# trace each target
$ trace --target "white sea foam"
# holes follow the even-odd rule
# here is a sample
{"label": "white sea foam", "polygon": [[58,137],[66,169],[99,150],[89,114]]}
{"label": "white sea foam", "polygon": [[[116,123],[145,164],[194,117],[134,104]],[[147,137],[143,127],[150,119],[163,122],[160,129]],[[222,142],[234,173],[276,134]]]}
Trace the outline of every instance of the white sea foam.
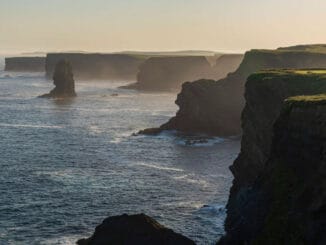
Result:
{"label": "white sea foam", "polygon": [[203,205],[198,212],[204,212],[213,213],[219,215],[225,215],[226,211],[226,209],[225,205],[217,204],[211,204],[209,205]]}
{"label": "white sea foam", "polygon": [[163,204],[164,206],[169,207],[185,208],[189,208],[200,209],[204,204],[202,202],[198,201],[180,201],[178,202],[171,202]]}
{"label": "white sea foam", "polygon": [[182,146],[199,147],[206,147],[213,146],[216,144],[222,143],[227,139],[216,137],[212,138],[198,137],[186,137],[177,140],[177,144]]}
{"label": "white sea foam", "polygon": [[63,126],[53,125],[40,125],[24,124],[12,124],[0,123],[0,127],[5,127],[22,128],[44,128],[59,129],[64,128]]}
{"label": "white sea foam", "polygon": [[130,131],[125,131],[122,133],[117,134],[111,141],[110,139],[110,143],[118,144],[124,141],[130,137],[134,132],[134,130],[128,130]]}
{"label": "white sea foam", "polygon": [[185,174],[187,175],[175,176],[171,177],[176,180],[183,181],[188,183],[195,184],[199,185],[203,187],[207,187],[209,184],[206,180],[200,179],[198,179],[195,175],[191,174]]}
{"label": "white sea foam", "polygon": [[72,236],[68,236],[57,238],[50,239],[46,240],[40,242],[40,244],[45,245],[75,245],[77,240],[78,240],[84,237],[83,236],[79,236],[73,235]]}
{"label": "white sea foam", "polygon": [[98,126],[96,125],[90,125],[88,128],[91,133],[95,135],[100,134],[104,131]]}
{"label": "white sea foam", "polygon": [[138,166],[150,168],[162,170],[168,171],[183,172],[184,170],[182,169],[170,167],[160,166],[152,164],[142,163],[135,163],[131,165],[134,166]]}

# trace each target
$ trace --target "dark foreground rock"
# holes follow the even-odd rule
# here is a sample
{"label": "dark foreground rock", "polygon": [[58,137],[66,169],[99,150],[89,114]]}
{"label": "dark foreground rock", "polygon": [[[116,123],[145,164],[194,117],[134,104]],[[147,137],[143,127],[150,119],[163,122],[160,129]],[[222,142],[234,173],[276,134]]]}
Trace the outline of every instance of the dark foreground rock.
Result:
{"label": "dark foreground rock", "polygon": [[274,71],[258,73],[249,77],[246,87],[246,105],[242,115],[243,134],[241,146],[241,152],[231,168],[234,178],[227,206],[227,216],[225,224],[226,234],[218,244],[231,244],[325,244],[326,198],[325,165],[326,133],[326,98],[316,97],[305,97],[301,101],[289,100],[284,104],[284,100],[291,96],[302,95],[313,95],[326,92],[326,72],[310,70],[306,71],[301,70],[297,71]]}
{"label": "dark foreground rock", "polygon": [[76,96],[75,89],[75,85],[73,77],[72,68],[69,62],[65,60],[61,60],[56,64],[55,71],[53,77],[55,88],[48,94],[46,94],[39,97],[46,98],[61,98],[74,97]]}
{"label": "dark foreground rock", "polygon": [[89,239],[82,239],[77,242],[78,245],[127,245],[179,245],[194,245],[195,243],[191,240],[166,228],[151,218],[143,214],[133,215],[125,215],[110,217],[104,220],[102,224],[96,227],[94,234]]}
{"label": "dark foreground rock", "polygon": [[234,73],[230,73],[227,77],[218,81],[214,80],[201,80],[192,82],[188,82],[183,85],[176,102],[179,107],[177,114],[167,123],[160,127],[161,130],[176,130],[194,133],[200,133],[218,136],[232,136],[241,134],[241,113],[245,104],[244,93],[246,80],[249,75],[263,69],[276,69],[293,68],[297,69],[308,68],[326,68],[326,45],[306,45],[272,50],[252,50],[246,53],[244,58],[240,66]]}

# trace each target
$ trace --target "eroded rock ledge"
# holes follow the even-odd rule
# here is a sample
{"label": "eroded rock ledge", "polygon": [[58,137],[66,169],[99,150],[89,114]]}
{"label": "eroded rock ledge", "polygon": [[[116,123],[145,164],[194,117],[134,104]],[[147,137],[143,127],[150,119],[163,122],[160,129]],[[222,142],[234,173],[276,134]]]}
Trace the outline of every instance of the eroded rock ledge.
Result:
{"label": "eroded rock ledge", "polygon": [[118,244],[131,245],[151,245],[155,244],[160,245],[194,245],[195,243],[191,240],[163,226],[151,218],[144,214],[132,215],[127,215],[126,214],[119,216],[115,216],[105,219],[101,225],[97,226],[94,233],[90,238],[82,239],[77,242],[78,245],[114,245]]}
{"label": "eroded rock ledge", "polygon": [[243,125],[243,134],[240,155],[231,167],[234,178],[227,207],[227,216],[225,227],[227,233],[220,241],[218,245],[233,244],[324,244],[326,240],[326,211],[325,153],[326,147],[326,96],[295,97],[284,102],[286,98],[298,95],[315,95],[321,93],[326,93],[326,71],[310,70],[300,70],[298,71],[274,71],[258,73],[249,77],[246,87],[246,105],[242,115]]}

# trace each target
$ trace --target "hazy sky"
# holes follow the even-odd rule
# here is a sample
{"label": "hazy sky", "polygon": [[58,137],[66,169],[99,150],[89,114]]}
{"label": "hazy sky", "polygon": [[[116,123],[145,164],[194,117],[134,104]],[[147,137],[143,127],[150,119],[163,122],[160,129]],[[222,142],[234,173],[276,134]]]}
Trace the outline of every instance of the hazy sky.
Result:
{"label": "hazy sky", "polygon": [[0,53],[9,52],[51,51],[70,50],[101,51],[144,50],[186,50],[190,49],[211,50],[243,51],[253,48],[275,48],[281,46],[306,43],[326,43],[326,0],[0,0]]}

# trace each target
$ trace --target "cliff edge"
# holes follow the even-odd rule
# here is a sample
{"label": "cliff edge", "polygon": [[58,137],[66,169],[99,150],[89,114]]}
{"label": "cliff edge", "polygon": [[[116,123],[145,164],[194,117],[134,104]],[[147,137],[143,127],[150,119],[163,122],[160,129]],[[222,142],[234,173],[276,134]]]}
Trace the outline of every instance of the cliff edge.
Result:
{"label": "cliff edge", "polygon": [[[282,218],[289,214],[283,210],[273,210],[273,205],[293,205],[284,195],[292,195],[290,191],[282,192],[283,185],[282,180],[290,180],[297,170],[295,165],[301,163],[300,168],[312,172],[316,170],[311,163],[317,158],[324,157],[319,150],[323,148],[309,147],[309,140],[317,140],[319,133],[325,145],[325,137],[322,136],[325,130],[325,117],[326,107],[320,108],[324,103],[323,97],[316,96],[306,97],[298,97],[285,101],[288,97],[303,95],[314,95],[326,92],[326,70],[279,70],[256,73],[248,78],[245,95],[246,103],[242,116],[243,135],[241,145],[241,151],[238,157],[230,168],[234,176],[234,179],[227,206],[227,216],[225,224],[226,234],[218,244],[320,244],[318,243],[290,243],[291,236],[286,237],[285,230],[280,234],[281,229],[276,229],[278,216],[281,228]],[[304,182],[309,179],[309,175],[305,176],[303,171],[299,181]],[[293,215],[299,215],[306,210],[292,209]],[[306,199],[307,205],[311,205],[320,199]],[[276,239],[279,234],[284,239],[274,243],[270,239]],[[299,204],[301,200],[297,196],[292,200]],[[270,225],[275,229],[269,238],[267,233],[272,232]],[[279,204],[280,198],[284,198],[284,204]],[[275,198],[270,193],[283,196]],[[301,236],[304,234],[300,231],[295,231]],[[261,241],[258,234],[264,234]],[[321,141],[317,141],[312,144],[320,144]],[[282,161],[274,161],[281,157]],[[271,221],[266,220],[269,216]],[[265,243],[254,243],[258,241]],[[301,223],[305,225],[309,223]]]}
{"label": "cliff edge", "polygon": [[244,93],[246,80],[249,75],[255,72],[266,69],[285,69],[326,68],[326,45],[304,45],[272,50],[252,50],[246,53],[242,62],[239,67],[234,73],[230,73],[226,78],[218,81],[213,80],[209,81],[205,80],[185,83],[175,103],[179,106],[179,110],[174,118],[159,128],[141,131],[141,133],[153,132],[158,133],[162,130],[177,130],[186,132],[207,134],[219,136],[227,136],[238,135],[242,133],[241,126],[241,113],[245,104]]}

